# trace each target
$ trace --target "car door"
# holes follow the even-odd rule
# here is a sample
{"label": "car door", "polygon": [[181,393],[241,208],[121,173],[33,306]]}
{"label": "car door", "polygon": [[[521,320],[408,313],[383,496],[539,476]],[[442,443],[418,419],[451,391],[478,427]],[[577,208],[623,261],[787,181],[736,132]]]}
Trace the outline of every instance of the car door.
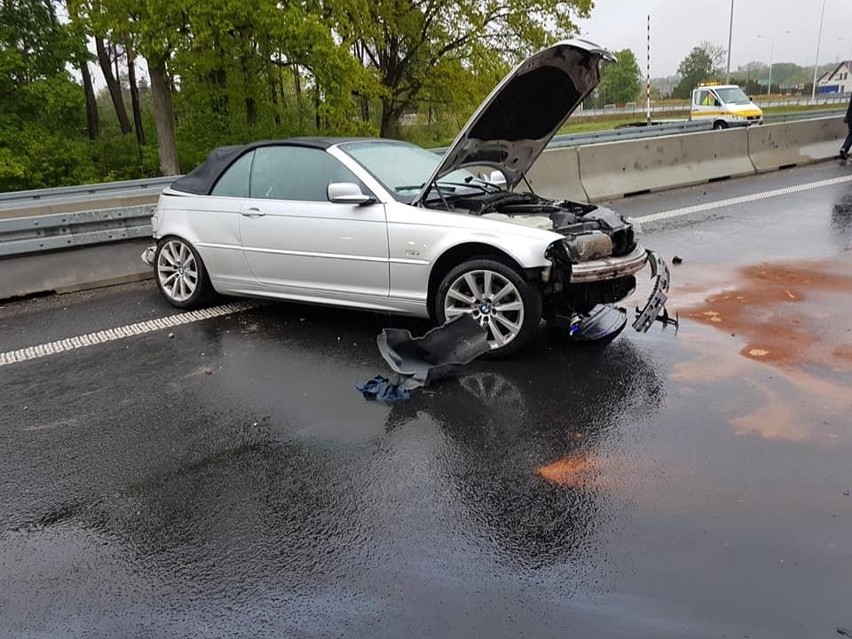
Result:
{"label": "car door", "polygon": [[692,114],[692,118],[713,117],[720,112],[719,102],[714,93],[708,89],[702,89],[694,92],[693,96]]}
{"label": "car door", "polygon": [[389,290],[389,269],[387,227],[384,205],[380,203],[363,205],[330,203],[327,197],[327,186],[336,181],[357,183],[365,193],[367,189],[350,170],[323,149],[296,145],[275,145],[256,148],[250,181],[250,197],[242,206],[239,225],[244,255],[258,284],[280,293],[299,298],[338,298],[355,295],[387,297]]}

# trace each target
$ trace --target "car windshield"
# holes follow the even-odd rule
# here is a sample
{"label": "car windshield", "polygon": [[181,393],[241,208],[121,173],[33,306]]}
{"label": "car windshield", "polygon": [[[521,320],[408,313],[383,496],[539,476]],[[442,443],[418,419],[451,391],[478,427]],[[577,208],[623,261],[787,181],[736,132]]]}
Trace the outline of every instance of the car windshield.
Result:
{"label": "car windshield", "polygon": [[[400,201],[411,202],[419,193],[436,168],[441,159],[440,155],[413,145],[401,142],[378,140],[353,142],[342,144],[341,148],[381,182]],[[439,180],[439,185],[446,186],[442,192],[459,188],[469,185],[474,188],[483,183],[467,170],[461,169],[452,172]],[[430,198],[439,197],[437,193],[430,193]]]}
{"label": "car windshield", "polygon": [[751,101],[747,95],[738,87],[731,87],[727,88],[719,88],[714,90],[723,104],[749,104]]}

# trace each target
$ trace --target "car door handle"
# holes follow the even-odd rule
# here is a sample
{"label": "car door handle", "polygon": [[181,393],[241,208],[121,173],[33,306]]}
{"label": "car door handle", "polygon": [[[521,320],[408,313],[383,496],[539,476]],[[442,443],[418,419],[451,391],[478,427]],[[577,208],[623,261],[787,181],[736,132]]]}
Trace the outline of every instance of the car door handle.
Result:
{"label": "car door handle", "polygon": [[247,217],[254,218],[261,217],[265,215],[265,213],[261,211],[261,209],[257,207],[249,207],[240,211],[240,214]]}

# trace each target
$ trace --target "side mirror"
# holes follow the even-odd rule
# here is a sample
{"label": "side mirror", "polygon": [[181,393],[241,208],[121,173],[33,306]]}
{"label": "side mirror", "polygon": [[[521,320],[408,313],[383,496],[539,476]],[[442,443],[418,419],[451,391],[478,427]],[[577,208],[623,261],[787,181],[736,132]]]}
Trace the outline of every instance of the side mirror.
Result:
{"label": "side mirror", "polygon": [[329,201],[333,203],[357,205],[362,205],[376,202],[375,198],[369,195],[364,194],[358,184],[345,182],[330,183],[327,188],[327,196]]}

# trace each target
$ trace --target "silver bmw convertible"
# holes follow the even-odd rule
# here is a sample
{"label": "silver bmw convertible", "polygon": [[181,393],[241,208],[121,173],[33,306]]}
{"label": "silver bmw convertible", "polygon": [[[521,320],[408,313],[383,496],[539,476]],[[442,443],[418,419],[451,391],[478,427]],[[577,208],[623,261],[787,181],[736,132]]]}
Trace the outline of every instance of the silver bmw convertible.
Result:
{"label": "silver bmw convertible", "polygon": [[525,175],[563,123],[597,85],[602,61],[614,59],[606,50],[580,39],[557,43],[522,62],[487,97],[443,156],[403,142],[380,139],[299,138],[216,148],[205,162],[163,191],[152,219],[155,243],[142,257],[153,267],[158,288],[170,303],[183,309],[201,305],[217,294],[272,298],[418,316],[440,324],[470,313],[487,331],[493,355],[507,356],[527,344],[544,318],[563,323],[576,339],[610,340],[626,326],[626,311],[615,305],[635,291],[635,275],[649,264],[655,283],[653,295],[632,325],[644,332],[664,309],[669,270],[658,256],[638,245],[632,224],[614,211],[590,204],[544,198],[534,193]]}

